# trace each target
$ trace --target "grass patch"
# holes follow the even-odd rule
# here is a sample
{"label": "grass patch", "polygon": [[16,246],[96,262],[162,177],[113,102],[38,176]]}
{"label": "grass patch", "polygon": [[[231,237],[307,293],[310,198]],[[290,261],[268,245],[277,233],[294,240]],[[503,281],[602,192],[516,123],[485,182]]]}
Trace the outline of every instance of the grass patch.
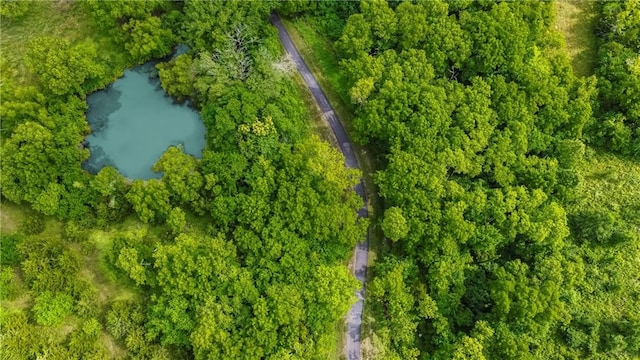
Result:
{"label": "grass patch", "polygon": [[111,69],[116,69],[120,73],[129,63],[123,49],[109,36],[99,31],[87,6],[81,2],[62,0],[56,1],[31,1],[28,12],[14,22],[3,18],[0,24],[1,33],[0,42],[3,76],[11,77],[17,84],[34,84],[37,80],[27,67],[25,61],[25,50],[32,39],[42,36],[47,36],[64,39],[73,44],[85,41],[93,42],[99,50],[99,55],[105,62],[109,63]]}
{"label": "grass patch", "polygon": [[[600,323],[627,322],[630,316],[640,315],[640,279],[637,272],[640,267],[640,238],[612,245],[585,242],[572,249],[584,259],[584,283],[576,289],[581,296],[568,298],[577,300],[569,306],[578,317],[584,314],[594,314]],[[578,187],[575,200],[565,206],[569,215],[585,211],[604,211],[612,213],[621,220],[616,226],[617,230],[627,231],[631,233],[640,234],[640,164],[632,160],[588,149],[584,163],[579,172],[583,180]]]}
{"label": "grass patch", "polygon": [[585,158],[585,162],[579,172],[583,180],[578,186],[576,200],[568,206],[568,211],[572,212],[587,209],[598,209],[603,207],[612,212],[619,214],[632,231],[640,234],[640,163],[610,154],[588,149]]}
{"label": "grass patch", "polygon": [[2,200],[0,204],[0,232],[4,234],[11,234],[16,232],[19,230],[20,224],[25,215],[25,212],[23,208],[17,205],[10,203],[6,200]]}
{"label": "grass patch", "polygon": [[554,26],[563,36],[565,40],[565,47],[575,73],[578,76],[588,76],[593,74],[595,66],[597,51],[597,44],[594,32],[595,21],[596,17],[596,1],[572,0],[557,0],[555,3],[555,19]]}
{"label": "grass patch", "polygon": [[293,78],[295,84],[298,89],[298,92],[303,100],[312,122],[311,130],[323,140],[331,143],[334,147],[338,147],[337,139],[335,137],[321,111],[314,99],[310,90],[298,72],[296,72]]}

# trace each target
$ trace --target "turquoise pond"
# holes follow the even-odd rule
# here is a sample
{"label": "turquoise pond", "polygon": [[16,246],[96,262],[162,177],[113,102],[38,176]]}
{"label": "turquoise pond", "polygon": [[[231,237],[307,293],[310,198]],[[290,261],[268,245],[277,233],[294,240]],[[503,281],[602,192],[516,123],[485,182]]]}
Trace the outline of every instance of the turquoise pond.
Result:
{"label": "turquoise pond", "polygon": [[205,128],[198,112],[187,104],[176,104],[161,87],[155,66],[156,62],[150,62],[125,71],[124,76],[107,87],[88,96],[87,101],[89,108],[86,117],[93,132],[85,139],[85,145],[91,150],[90,158],[82,165],[86,170],[95,174],[105,166],[111,166],[119,170],[122,175],[131,179],[143,179],[160,178],[161,174],[153,172],[151,168],[169,146],[181,145],[185,152],[200,158],[205,145]]}

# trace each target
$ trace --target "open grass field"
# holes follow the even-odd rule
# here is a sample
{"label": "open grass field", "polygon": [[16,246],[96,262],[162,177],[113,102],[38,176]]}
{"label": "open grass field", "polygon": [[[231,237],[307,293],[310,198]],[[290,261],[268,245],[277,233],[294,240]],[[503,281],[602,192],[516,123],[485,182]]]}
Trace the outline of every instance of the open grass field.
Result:
{"label": "open grass field", "polygon": [[595,1],[589,0],[557,0],[555,3],[555,12],[556,14],[554,26],[563,36],[565,40],[566,50],[571,62],[574,71],[577,76],[588,76],[593,74],[597,52],[597,45],[594,33],[595,19],[596,21]]}

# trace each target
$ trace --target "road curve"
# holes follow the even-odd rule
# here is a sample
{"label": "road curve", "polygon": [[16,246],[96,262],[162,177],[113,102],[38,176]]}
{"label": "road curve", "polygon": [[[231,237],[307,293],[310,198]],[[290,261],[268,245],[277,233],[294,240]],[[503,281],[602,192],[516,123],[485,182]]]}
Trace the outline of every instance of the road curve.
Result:
{"label": "road curve", "polygon": [[[340,121],[315,78],[295,46],[280,18],[277,14],[273,13],[270,18],[272,24],[277,28],[280,40],[287,52],[292,58],[296,66],[329,124],[337,140],[339,147],[345,158],[345,165],[351,168],[359,168],[358,162],[355,156],[349,139]],[[361,346],[361,330],[368,253],[368,234],[363,242],[358,243],[355,250],[355,262],[353,270],[355,277],[362,283],[361,288],[356,291],[357,301],[349,310],[346,321],[347,327],[345,352],[348,360],[358,360],[362,359]],[[358,212],[359,217],[368,217],[366,192],[362,178],[355,188],[356,193],[363,199],[364,205]]]}

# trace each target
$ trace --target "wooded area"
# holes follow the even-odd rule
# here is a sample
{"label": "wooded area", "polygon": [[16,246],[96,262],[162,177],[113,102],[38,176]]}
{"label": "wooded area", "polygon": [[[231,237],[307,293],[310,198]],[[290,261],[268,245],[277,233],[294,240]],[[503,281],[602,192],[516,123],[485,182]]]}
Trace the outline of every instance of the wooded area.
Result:
{"label": "wooded area", "polygon": [[[553,29],[554,3],[538,1],[286,1],[88,1],[64,5],[51,2],[1,1],[3,53],[0,65],[2,100],[0,107],[2,223],[0,269],[0,359],[105,359],[328,359],[341,358],[342,319],[354,301],[358,283],[346,267],[356,243],[365,238],[369,222],[356,216],[363,203],[353,190],[362,175],[345,167],[342,154],[311,132],[308,109],[268,17],[272,11],[307,22],[331,47],[344,88],[331,90],[348,98],[355,119],[345,126],[378,165],[374,180],[381,200],[378,223],[385,237],[368,278],[365,306],[371,315],[366,359],[634,359],[640,355],[640,3],[636,0],[597,3],[598,59],[593,77],[575,77],[560,34]],[[91,132],[86,119],[87,95],[110,84],[132,66],[156,59],[161,86],[178,102],[189,101],[200,113],[206,129],[206,149],[198,160],[178,146],[168,148],[152,169],[163,177],[149,180],[126,179],[110,166],[92,176],[80,166],[90,155],[82,140]],[[65,19],[83,30],[52,34],[45,19]],[[186,53],[170,58],[179,43],[188,46]]]}

